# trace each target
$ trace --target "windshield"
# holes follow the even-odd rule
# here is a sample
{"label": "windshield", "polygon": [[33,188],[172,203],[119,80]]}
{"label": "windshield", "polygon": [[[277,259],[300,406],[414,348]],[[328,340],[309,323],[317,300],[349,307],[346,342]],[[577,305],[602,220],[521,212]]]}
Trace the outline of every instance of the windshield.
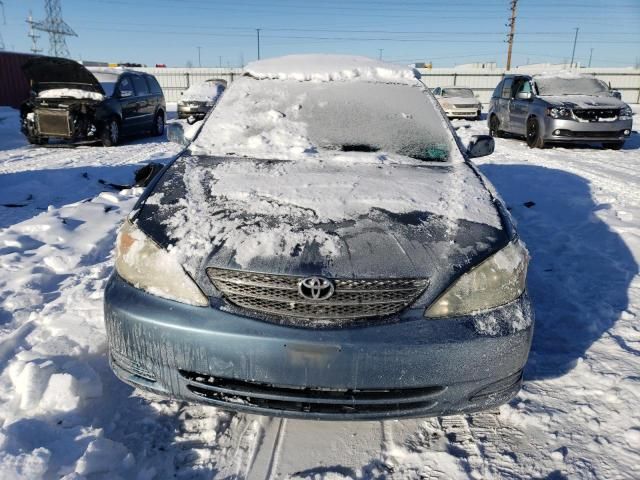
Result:
{"label": "windshield", "polygon": [[474,98],[474,94],[471,89],[459,88],[447,88],[442,90],[442,97],[453,97],[470,98]]}
{"label": "windshield", "polygon": [[543,96],[560,95],[603,95],[607,94],[609,89],[605,83],[595,78],[583,77],[563,78],[565,77],[536,77],[535,81],[539,95]]}
{"label": "windshield", "polygon": [[424,86],[416,82],[416,86],[361,82],[315,82],[288,80],[260,80],[243,76],[231,86],[192,146],[193,153],[211,155],[232,153],[251,157],[289,159],[340,152],[376,152],[377,157],[386,154],[397,154],[421,160],[448,161],[451,144],[449,134],[439,113],[427,99]]}
{"label": "windshield", "polygon": [[118,78],[118,74],[104,73],[94,73],[93,74],[96,78],[102,87],[105,92],[106,96],[109,97],[113,96],[114,91]]}

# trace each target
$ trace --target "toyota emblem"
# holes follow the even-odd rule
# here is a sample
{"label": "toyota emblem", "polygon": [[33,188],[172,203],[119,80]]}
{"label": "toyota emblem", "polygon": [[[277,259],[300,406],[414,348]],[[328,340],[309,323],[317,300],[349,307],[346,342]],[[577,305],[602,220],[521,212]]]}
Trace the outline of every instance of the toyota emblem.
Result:
{"label": "toyota emblem", "polygon": [[302,279],[298,284],[298,291],[300,296],[308,300],[321,301],[329,299],[334,293],[335,288],[333,283],[328,279],[321,277],[314,276]]}

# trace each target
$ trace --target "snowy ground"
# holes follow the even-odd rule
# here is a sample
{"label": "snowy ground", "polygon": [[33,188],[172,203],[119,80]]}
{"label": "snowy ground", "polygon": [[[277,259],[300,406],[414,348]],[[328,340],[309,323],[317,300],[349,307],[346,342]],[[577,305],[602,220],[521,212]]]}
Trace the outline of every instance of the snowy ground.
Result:
{"label": "snowy ground", "polygon": [[[381,422],[341,423],[302,422],[228,413],[212,408],[159,399],[134,390],[115,379],[108,367],[102,313],[102,291],[112,267],[112,249],[116,228],[140,193],[140,189],[117,190],[107,184],[130,184],[136,167],[147,161],[165,161],[178,151],[178,147],[157,139],[135,139],[120,147],[40,148],[28,146],[18,132],[16,111],[0,108],[0,479],[26,478],[107,479],[309,478],[314,479],[373,478],[461,478],[640,479],[640,234],[640,135],[635,133],[622,152],[586,148],[528,149],[521,139],[498,139],[496,153],[478,162],[508,204],[532,255],[529,284],[537,315],[536,332],[524,388],[517,398],[496,412],[442,418]],[[453,121],[462,139],[488,131],[484,122]]]}

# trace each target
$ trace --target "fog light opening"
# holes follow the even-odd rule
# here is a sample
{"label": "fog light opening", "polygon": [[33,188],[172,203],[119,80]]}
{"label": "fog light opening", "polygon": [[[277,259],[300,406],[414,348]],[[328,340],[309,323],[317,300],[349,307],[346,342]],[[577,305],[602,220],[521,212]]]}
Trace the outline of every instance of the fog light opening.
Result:
{"label": "fog light opening", "polygon": [[625,136],[629,136],[631,132],[629,132],[631,131],[627,129],[623,131],[623,133]]}
{"label": "fog light opening", "polygon": [[559,129],[557,129],[553,131],[553,134],[557,136],[559,136],[561,134],[561,130]]}

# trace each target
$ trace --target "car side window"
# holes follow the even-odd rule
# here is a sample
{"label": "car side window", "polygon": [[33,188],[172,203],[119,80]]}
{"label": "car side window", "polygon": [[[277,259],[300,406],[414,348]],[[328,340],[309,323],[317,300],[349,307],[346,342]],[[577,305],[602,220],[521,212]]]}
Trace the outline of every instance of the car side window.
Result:
{"label": "car side window", "polygon": [[144,95],[148,95],[149,93],[149,89],[143,77],[138,75],[134,75],[136,76],[133,76],[133,83],[135,87],[136,92],[138,96]]}
{"label": "car side window", "polygon": [[120,97],[129,97],[135,95],[135,92],[131,81],[129,76],[125,76],[121,78],[117,88],[117,92]]}
{"label": "car side window", "polygon": [[441,95],[441,89],[442,88],[438,87],[434,89],[433,92],[434,95]]}
{"label": "car side window", "polygon": [[531,93],[532,91],[531,84],[529,80],[525,78],[521,80],[516,91],[516,94],[522,92],[527,93]]}
{"label": "car side window", "polygon": [[500,81],[496,88],[494,90],[492,96],[492,98],[499,98],[501,95],[502,91],[503,81]]}
{"label": "car side window", "polygon": [[501,97],[504,99],[508,99],[511,98],[511,89],[513,81],[513,79],[512,78],[508,78],[504,80],[503,84],[502,93]]}
{"label": "car side window", "polygon": [[152,76],[145,76],[149,89],[153,94],[161,94],[163,93],[161,88],[157,80]]}

